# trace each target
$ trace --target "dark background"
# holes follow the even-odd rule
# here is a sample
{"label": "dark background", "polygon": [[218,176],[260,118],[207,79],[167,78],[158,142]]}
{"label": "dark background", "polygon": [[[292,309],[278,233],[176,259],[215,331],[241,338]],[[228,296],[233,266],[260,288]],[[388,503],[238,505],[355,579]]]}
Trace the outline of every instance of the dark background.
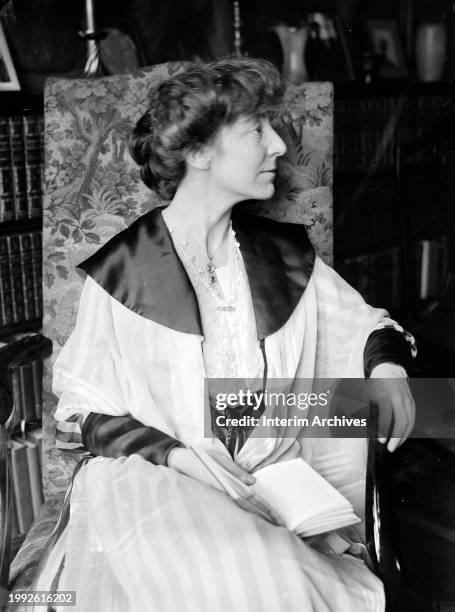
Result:
{"label": "dark background", "polygon": [[[454,44],[452,3],[447,0],[315,0],[241,0],[240,5],[242,24],[243,50],[251,56],[263,56],[280,64],[281,53],[277,38],[269,29],[272,24],[281,21],[297,26],[309,12],[339,13],[356,72],[360,70],[361,53],[370,49],[365,25],[368,18],[394,19],[399,25],[401,39],[407,54],[411,75],[413,71],[414,34],[417,23],[444,20],[450,29],[449,50],[445,78],[450,79],[454,74],[452,57]],[[116,27],[128,33],[136,44],[141,66],[166,61],[199,57],[206,58],[223,56],[232,50],[232,2],[224,0],[95,0],[97,27],[102,28]],[[2,18],[17,71],[24,90],[41,91],[45,76],[81,70],[84,63],[84,43],[77,34],[83,26],[84,0],[71,1],[53,0],[11,0],[3,4]]]}

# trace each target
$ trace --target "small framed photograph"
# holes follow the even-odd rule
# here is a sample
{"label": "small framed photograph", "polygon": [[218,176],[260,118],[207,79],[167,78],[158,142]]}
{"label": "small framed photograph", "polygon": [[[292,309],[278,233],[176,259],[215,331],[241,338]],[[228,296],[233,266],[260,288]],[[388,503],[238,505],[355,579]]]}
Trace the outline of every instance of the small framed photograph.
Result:
{"label": "small framed photograph", "polygon": [[355,74],[342,23],[339,15],[335,13],[318,13],[309,13],[307,20],[310,30],[305,53],[305,58],[311,79],[321,81],[349,81],[355,79]]}
{"label": "small framed photograph", "polygon": [[20,85],[9,50],[4,32],[4,31],[0,22],[0,91],[15,91],[20,90]]}
{"label": "small framed photograph", "polygon": [[408,76],[408,70],[404,53],[399,34],[397,23],[392,20],[368,20],[367,23],[372,49],[374,53],[382,58],[379,69],[379,78],[404,78]]}

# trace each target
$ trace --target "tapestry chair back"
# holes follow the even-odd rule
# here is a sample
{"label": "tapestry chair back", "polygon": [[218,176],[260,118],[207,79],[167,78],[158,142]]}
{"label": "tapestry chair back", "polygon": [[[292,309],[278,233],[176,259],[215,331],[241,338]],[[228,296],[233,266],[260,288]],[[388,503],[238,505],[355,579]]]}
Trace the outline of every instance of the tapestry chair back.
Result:
{"label": "tapestry chair back", "polygon": [[[51,390],[52,370],[56,357],[73,329],[84,279],[76,266],[143,213],[162,203],[141,181],[138,168],[129,156],[128,141],[133,126],[146,109],[150,85],[182,69],[181,63],[170,63],[142,69],[132,74],[81,80],[49,79],[45,92],[45,115],[46,191],[44,202],[43,266],[44,292],[44,334],[53,341],[53,356],[47,361],[45,373],[43,471],[45,495],[50,502],[66,488],[79,455],[74,451],[57,449],[55,445],[56,424],[53,415],[57,401]],[[277,190],[273,200],[252,205],[256,212],[284,221],[304,224],[320,256],[328,263],[332,263],[333,234],[332,213],[333,89],[330,83],[309,83],[287,89],[286,98],[287,139],[293,139],[286,158],[280,165]],[[66,437],[59,432],[59,438],[64,445]]]}

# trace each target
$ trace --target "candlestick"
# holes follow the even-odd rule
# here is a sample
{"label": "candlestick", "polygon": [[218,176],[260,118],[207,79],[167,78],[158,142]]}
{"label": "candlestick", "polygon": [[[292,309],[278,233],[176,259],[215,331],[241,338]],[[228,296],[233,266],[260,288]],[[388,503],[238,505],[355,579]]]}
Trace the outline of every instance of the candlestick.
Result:
{"label": "candlestick", "polygon": [[104,38],[106,35],[105,31],[97,30],[95,24],[95,13],[94,0],[85,0],[85,30],[78,33],[86,42],[86,61],[84,69],[84,77],[95,77],[104,75],[107,72],[101,62],[99,41]]}

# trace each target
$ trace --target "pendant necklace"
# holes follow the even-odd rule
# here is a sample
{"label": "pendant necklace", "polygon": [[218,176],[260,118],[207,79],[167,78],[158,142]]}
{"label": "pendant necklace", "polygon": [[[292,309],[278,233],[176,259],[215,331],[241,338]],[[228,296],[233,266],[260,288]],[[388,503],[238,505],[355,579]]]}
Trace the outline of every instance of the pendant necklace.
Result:
{"label": "pendant necklace", "polygon": [[[198,268],[196,264],[196,256],[190,253],[188,249],[189,244],[187,239],[177,239],[182,248],[186,256],[193,271],[197,273],[203,285],[213,293],[221,300],[225,302],[224,305],[215,307],[218,311],[229,312],[235,311],[235,306],[232,306],[234,285],[233,278],[233,270],[234,260],[239,244],[235,237],[235,233],[231,224],[228,239],[228,266],[230,274],[230,299],[228,300],[224,295],[216,274],[216,268],[213,260],[215,255],[220,249],[208,257],[208,261],[202,268]],[[167,226],[173,238],[177,237],[174,228]],[[193,240],[199,251],[203,252],[203,250],[197,242]]]}

